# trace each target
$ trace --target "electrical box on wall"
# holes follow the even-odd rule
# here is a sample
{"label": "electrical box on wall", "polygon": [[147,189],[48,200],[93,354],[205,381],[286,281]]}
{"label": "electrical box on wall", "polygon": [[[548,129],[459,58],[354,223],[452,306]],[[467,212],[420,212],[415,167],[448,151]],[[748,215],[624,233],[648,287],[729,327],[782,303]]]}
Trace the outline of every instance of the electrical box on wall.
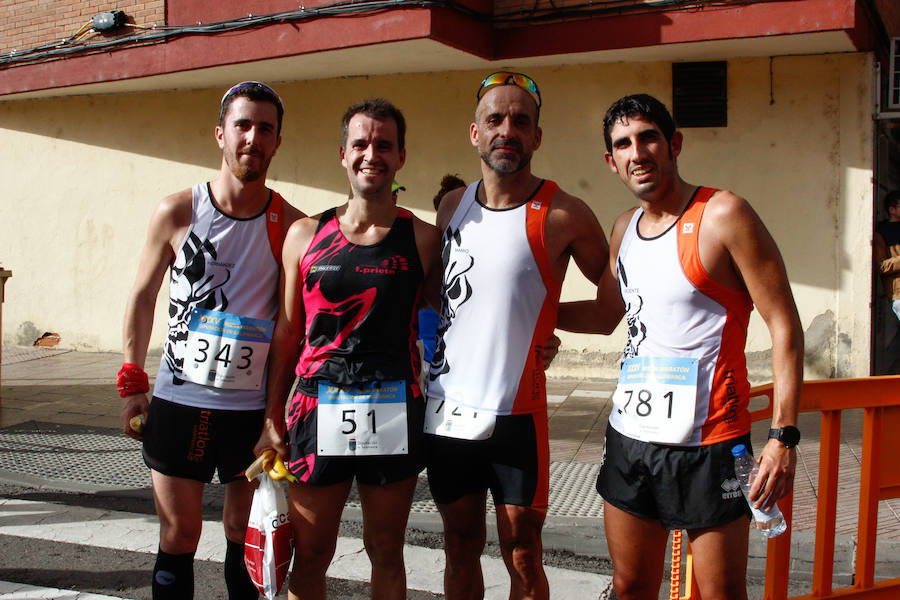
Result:
{"label": "electrical box on wall", "polygon": [[116,11],[108,11],[99,13],[92,18],[92,28],[98,32],[105,32],[113,30],[123,26],[125,24],[126,18],[124,11]]}

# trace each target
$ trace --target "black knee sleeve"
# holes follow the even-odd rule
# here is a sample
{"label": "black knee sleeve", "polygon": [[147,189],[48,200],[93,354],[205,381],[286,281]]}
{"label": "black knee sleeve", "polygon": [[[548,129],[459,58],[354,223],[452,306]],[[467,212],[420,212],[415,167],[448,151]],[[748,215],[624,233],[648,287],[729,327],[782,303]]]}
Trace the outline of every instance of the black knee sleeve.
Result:
{"label": "black knee sleeve", "polygon": [[227,544],[224,565],[224,574],[229,600],[256,600],[259,594],[257,589],[251,580],[247,572],[244,560],[244,544],[230,541],[226,539]]}
{"label": "black knee sleeve", "polygon": [[165,553],[160,548],[157,555],[157,559],[153,570],[152,595],[153,600],[193,600],[194,584],[193,563],[194,553],[181,554],[177,555]]}

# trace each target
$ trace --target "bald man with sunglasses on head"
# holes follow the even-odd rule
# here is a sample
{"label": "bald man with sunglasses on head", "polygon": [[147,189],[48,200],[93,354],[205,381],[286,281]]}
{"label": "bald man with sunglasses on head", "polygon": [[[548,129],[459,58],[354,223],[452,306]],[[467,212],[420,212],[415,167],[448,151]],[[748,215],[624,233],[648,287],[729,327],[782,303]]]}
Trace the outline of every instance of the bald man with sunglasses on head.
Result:
{"label": "bald man with sunglasses on head", "polygon": [[495,503],[501,551],[511,577],[510,599],[550,597],[542,563],[541,532],[548,504],[549,478],[549,447],[543,347],[555,328],[560,289],[571,256],[586,277],[598,285],[608,261],[608,244],[596,217],[585,203],[531,172],[531,156],[540,147],[542,132],[538,124],[542,96],[534,80],[520,73],[498,72],[487,76],[477,89],[475,122],[470,125],[470,140],[481,158],[482,179],[445,195],[437,214],[437,226],[443,233],[443,276],[438,339],[429,379],[425,429],[431,446],[428,464],[429,485],[444,522],[446,565],[444,583],[447,600],[482,598],[485,589],[479,560],[486,540],[486,496],[489,488]]}
{"label": "bald man with sunglasses on head", "polygon": [[[267,169],[281,142],[283,102],[273,89],[260,82],[246,81],[233,86],[223,95],[215,137],[223,155],[218,177],[162,199],[152,216],[134,287],[129,296],[123,328],[125,362],[116,381],[123,404],[121,414],[125,434],[142,441],[144,461],[150,468],[155,502],[160,521],[160,543],[152,580],[152,598],[181,600],[193,598],[193,559],[202,530],[202,491],[216,470],[225,490],[223,521],[227,543],[224,571],[229,600],[243,600],[259,597],[244,567],[243,545],[254,488],[241,474],[254,459],[253,448],[261,432],[265,405],[265,375],[268,349],[277,308],[281,246],[289,225],[303,215],[266,186]],[[144,369],[157,296],[166,270],[170,270],[168,333],[151,403],[147,401],[148,379]]]}

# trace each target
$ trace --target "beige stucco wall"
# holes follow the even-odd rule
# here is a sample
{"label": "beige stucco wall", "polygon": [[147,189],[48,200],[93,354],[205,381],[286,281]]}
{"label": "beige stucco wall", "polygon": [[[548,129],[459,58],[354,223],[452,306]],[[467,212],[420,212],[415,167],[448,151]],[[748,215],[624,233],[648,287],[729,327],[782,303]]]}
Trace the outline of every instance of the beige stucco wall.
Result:
{"label": "beige stucco wall", "polygon": [[[0,102],[0,175],[5,195],[0,207],[0,265],[13,271],[3,308],[3,343],[31,343],[33,333],[60,333],[63,346],[89,350],[118,350],[122,313],[151,211],[161,196],[215,175],[221,156],[212,136],[221,89],[189,92],[167,92]],[[771,91],[769,59],[729,60],[729,127],[687,130],[679,167],[689,182],[732,189],[752,201],[783,251],[805,329],[810,329],[810,377],[868,374],[871,218],[871,178],[870,62],[866,54],[775,58]],[[342,201],[347,191],[346,176],[338,161],[339,119],[346,105],[365,96],[384,95],[403,109],[409,122],[407,163],[398,178],[407,188],[400,201],[431,220],[431,199],[442,174],[455,171],[468,181],[479,175],[478,160],[467,138],[479,72],[451,72],[278,84],[287,106],[282,146],[270,169],[270,186],[310,214]],[[671,103],[670,63],[622,63],[531,69],[543,90],[543,145],[534,158],[534,170],[589,202],[606,229],[634,201],[603,162],[602,116],[607,106],[622,94],[645,90]],[[610,337],[563,335],[563,351],[551,374],[556,376],[608,376],[625,339],[622,327]],[[758,379],[765,379],[769,335],[760,318],[754,316],[747,347]],[[563,298],[590,298],[594,292],[572,266]],[[159,302],[152,347],[162,344],[165,302]]]}

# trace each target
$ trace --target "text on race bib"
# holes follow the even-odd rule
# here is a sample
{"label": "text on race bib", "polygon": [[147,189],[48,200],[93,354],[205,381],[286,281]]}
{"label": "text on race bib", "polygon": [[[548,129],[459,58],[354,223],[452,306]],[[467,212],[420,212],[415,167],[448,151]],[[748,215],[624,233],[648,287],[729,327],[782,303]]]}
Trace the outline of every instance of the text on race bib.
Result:
{"label": "text on race bib", "polygon": [[182,370],[182,378],[206,386],[229,389],[260,389],[274,327],[274,321],[234,315],[224,312],[195,308],[190,312],[189,329]]}

